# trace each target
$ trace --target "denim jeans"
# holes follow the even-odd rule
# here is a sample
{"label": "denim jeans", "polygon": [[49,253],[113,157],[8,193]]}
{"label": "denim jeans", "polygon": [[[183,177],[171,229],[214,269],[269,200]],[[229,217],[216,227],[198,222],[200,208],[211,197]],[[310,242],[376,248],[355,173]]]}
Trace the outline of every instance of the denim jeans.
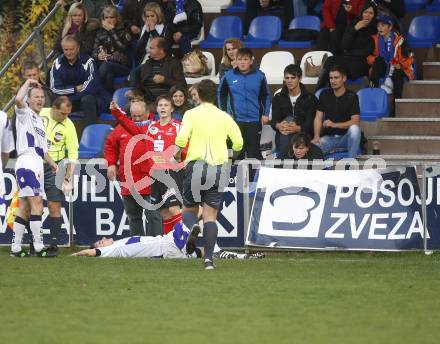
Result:
{"label": "denim jeans", "polygon": [[114,89],[113,80],[115,77],[119,77],[126,76],[130,73],[130,69],[128,66],[113,62],[109,61],[107,62],[102,62],[99,68],[99,74],[101,82],[104,87],[108,92],[113,93]]}
{"label": "denim jeans", "polygon": [[320,147],[324,154],[340,149],[344,149],[348,150],[349,158],[356,158],[359,149],[361,136],[361,128],[357,125],[352,125],[347,131],[344,135],[340,135],[324,136],[320,138],[320,143],[318,146]]}
{"label": "denim jeans", "polygon": [[[131,195],[127,196],[123,195],[122,198],[124,208],[128,219],[130,231],[130,235],[143,235],[152,236],[163,235],[163,231],[162,218],[159,210],[150,210],[142,208],[137,202]],[[144,224],[141,218],[144,210],[147,222],[144,231]],[[149,202],[150,200],[150,195],[142,195],[143,199]]]}
{"label": "denim jeans", "polygon": [[294,17],[301,16],[306,16],[307,14],[307,7],[306,0],[292,0],[293,2],[294,13]]}

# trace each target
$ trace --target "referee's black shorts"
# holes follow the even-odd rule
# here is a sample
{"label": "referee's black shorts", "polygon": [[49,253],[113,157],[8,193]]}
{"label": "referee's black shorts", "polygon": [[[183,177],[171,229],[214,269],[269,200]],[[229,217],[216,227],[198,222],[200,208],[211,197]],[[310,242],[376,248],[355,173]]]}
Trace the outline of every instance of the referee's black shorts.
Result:
{"label": "referee's black shorts", "polygon": [[58,202],[62,202],[66,199],[62,191],[56,186],[55,182],[55,178],[56,174],[52,172],[51,166],[45,162],[44,167],[44,187],[46,195],[46,197],[48,201]]}
{"label": "referee's black shorts", "polygon": [[193,207],[202,203],[205,203],[215,209],[219,209],[222,203],[224,189],[227,185],[230,177],[224,173],[222,174],[222,165],[213,166],[209,165],[202,161],[194,161],[187,164],[184,171],[183,190],[183,202],[186,207]]}
{"label": "referee's black shorts", "polygon": [[[161,203],[159,209],[169,208],[173,206],[181,206],[183,177],[183,170],[176,170],[153,170],[151,175],[154,180],[151,186],[151,192],[150,197],[151,203],[156,205]],[[167,176],[171,177],[177,187],[177,191],[172,185],[167,185],[163,182],[158,180],[164,180],[164,178],[159,178],[158,173],[162,173]]]}

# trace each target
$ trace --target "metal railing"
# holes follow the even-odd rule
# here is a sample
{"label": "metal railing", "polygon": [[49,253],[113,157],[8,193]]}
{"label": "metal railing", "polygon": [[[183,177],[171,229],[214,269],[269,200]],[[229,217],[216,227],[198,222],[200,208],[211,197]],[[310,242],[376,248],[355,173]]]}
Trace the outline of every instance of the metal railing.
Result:
{"label": "metal railing", "polygon": [[[17,50],[14,54],[2,68],[0,71],[0,79],[4,76],[9,69],[17,60],[21,56],[25,50],[33,42],[34,38],[36,41],[39,53],[41,59],[40,68],[42,67],[46,75],[48,71],[48,62],[56,53],[52,50],[46,57],[42,35],[42,31],[49,21],[54,17],[57,12],[62,6],[57,3],[54,7],[33,30],[33,31],[29,36]],[[15,96],[13,96],[3,108],[3,112],[7,112],[14,103]]]}

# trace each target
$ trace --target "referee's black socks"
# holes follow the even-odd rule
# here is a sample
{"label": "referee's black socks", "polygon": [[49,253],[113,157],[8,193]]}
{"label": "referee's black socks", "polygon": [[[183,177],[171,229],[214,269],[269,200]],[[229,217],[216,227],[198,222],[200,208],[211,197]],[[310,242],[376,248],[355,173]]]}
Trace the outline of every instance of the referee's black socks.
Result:
{"label": "referee's black socks", "polygon": [[61,230],[62,222],[63,222],[62,217],[49,217],[51,216],[48,217],[49,223],[50,234],[51,240],[51,245],[56,245],[57,243],[58,236]]}
{"label": "referee's black socks", "polygon": [[218,230],[216,222],[208,222],[204,223],[203,231],[203,235],[205,243],[205,259],[207,259],[212,260],[213,256],[214,247],[216,243],[217,239]]}

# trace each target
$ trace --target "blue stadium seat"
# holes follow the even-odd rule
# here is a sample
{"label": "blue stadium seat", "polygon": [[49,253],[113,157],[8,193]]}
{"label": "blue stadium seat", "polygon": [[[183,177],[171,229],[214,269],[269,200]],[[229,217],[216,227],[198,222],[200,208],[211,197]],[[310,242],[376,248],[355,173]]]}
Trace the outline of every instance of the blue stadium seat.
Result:
{"label": "blue stadium seat", "polygon": [[[315,16],[298,16],[291,21],[289,25],[289,29],[307,29],[314,30],[318,32],[320,31],[320,21],[319,17]],[[315,43],[315,41],[294,41],[280,40],[278,44],[280,48],[311,48]]]}
{"label": "blue stadium seat", "polygon": [[246,11],[246,0],[235,0],[233,4],[232,4],[227,8],[227,12],[230,13],[245,13]]}
{"label": "blue stadium seat", "polygon": [[379,88],[364,88],[356,92],[359,98],[360,112],[361,120],[370,122],[375,121],[380,118],[385,117],[389,115],[389,111],[388,98],[387,93],[383,89]]}
{"label": "blue stadium seat", "polygon": [[107,136],[112,129],[112,126],[105,124],[93,124],[87,126],[84,130],[81,137],[79,148],[79,158],[92,158],[97,157],[101,153]]}
{"label": "blue stadium seat", "polygon": [[219,16],[214,19],[211,25],[208,35],[206,39],[200,43],[200,48],[204,49],[215,48],[222,48],[224,40],[228,38],[242,38],[243,32],[243,26],[242,21],[240,17],[234,16]]}
{"label": "blue stadium seat", "polygon": [[[348,151],[344,150],[341,149],[336,151],[324,154],[324,159],[327,160],[332,159],[336,161],[348,158]],[[360,147],[357,154],[360,155],[361,155],[364,153],[362,149]]]}
{"label": "blue stadium seat", "polygon": [[415,12],[421,10],[426,6],[429,1],[430,0],[406,0],[404,1],[405,5],[405,8],[407,12]]}
{"label": "blue stadium seat", "polygon": [[128,103],[128,99],[125,95],[126,92],[132,89],[131,87],[128,87],[124,88],[120,88],[116,90],[115,91],[113,95],[113,100],[118,104],[120,108],[124,109],[127,105]]}
{"label": "blue stadium seat", "polygon": [[315,92],[316,99],[317,97],[318,99],[319,101],[320,94],[321,94],[323,90],[327,89],[329,88],[322,88],[318,90]]}
{"label": "blue stadium seat", "polygon": [[364,83],[364,77],[360,77],[360,78],[352,80],[347,78],[346,83],[348,85],[363,85]]}
{"label": "blue stadium seat", "polygon": [[426,7],[425,8],[426,12],[440,12],[440,0],[433,0],[431,4],[426,5]]}
{"label": "blue stadium seat", "polygon": [[431,48],[435,44],[440,42],[440,18],[437,16],[417,16],[412,19],[409,28],[407,37],[409,46],[411,48]]}
{"label": "blue stadium seat", "polygon": [[250,48],[271,48],[274,43],[278,42],[281,36],[281,21],[278,17],[274,16],[261,16],[253,19],[250,25],[248,34],[244,42],[245,47]]}

